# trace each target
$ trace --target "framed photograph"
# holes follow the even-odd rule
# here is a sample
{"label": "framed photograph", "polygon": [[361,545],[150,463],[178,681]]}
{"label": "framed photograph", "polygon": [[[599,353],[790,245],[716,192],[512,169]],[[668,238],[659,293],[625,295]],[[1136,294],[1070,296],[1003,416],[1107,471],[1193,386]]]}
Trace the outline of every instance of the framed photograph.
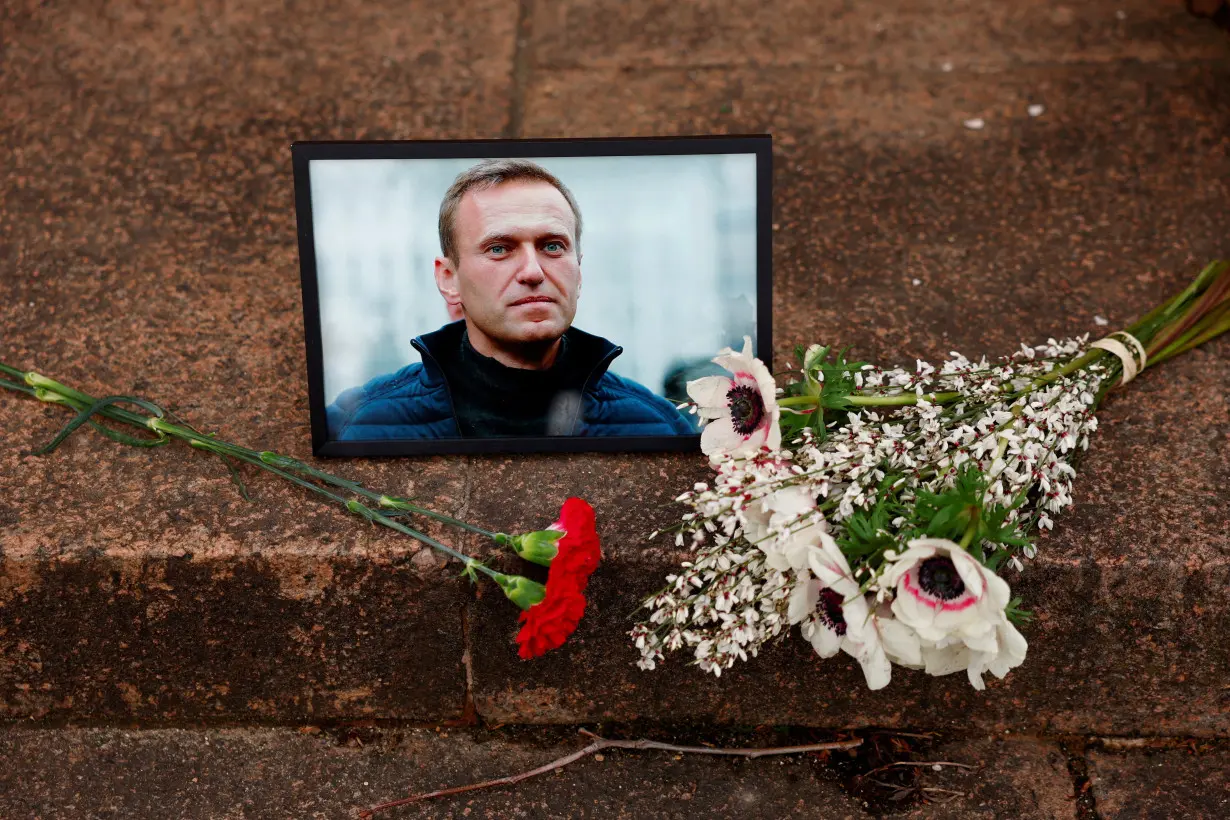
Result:
{"label": "framed photograph", "polygon": [[771,357],[771,136],[770,135],[523,140],[295,142],[292,151],[302,282],[313,452],[318,456],[360,457],[447,453],[700,450],[697,418],[683,409],[689,381],[724,371],[710,361],[725,347],[742,350],[746,336],[761,359]]}

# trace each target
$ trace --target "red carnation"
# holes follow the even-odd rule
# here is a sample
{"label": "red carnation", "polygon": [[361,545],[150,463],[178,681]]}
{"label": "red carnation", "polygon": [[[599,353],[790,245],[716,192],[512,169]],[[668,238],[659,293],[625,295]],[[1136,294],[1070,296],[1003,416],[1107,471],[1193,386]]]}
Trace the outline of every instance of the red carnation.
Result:
{"label": "red carnation", "polygon": [[553,587],[549,579],[545,599],[521,613],[519,620],[524,624],[517,636],[520,658],[531,659],[560,646],[576,628],[583,614],[586,604],[585,596],[576,588],[558,583]]}
{"label": "red carnation", "polygon": [[558,554],[551,560],[547,587],[555,580],[567,576],[571,578],[576,589],[583,590],[590,576],[600,563],[601,555],[599,540],[596,531],[596,517],[592,506],[581,498],[569,497],[562,506],[559,520],[549,528],[566,533],[557,541]]}
{"label": "red carnation", "polygon": [[564,532],[555,543],[557,552],[550,562],[544,600],[521,613],[520,620],[524,625],[517,636],[520,658],[530,659],[562,645],[577,627],[586,605],[584,591],[590,576],[600,563],[601,555],[594,509],[582,498],[570,497],[563,504],[559,519],[549,529]]}

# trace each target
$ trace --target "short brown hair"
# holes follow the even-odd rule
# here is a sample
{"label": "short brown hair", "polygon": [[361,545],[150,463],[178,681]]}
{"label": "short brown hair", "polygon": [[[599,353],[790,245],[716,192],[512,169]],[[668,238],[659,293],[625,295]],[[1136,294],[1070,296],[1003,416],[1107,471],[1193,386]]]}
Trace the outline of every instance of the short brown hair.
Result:
{"label": "short brown hair", "polygon": [[582,222],[579,207],[570,190],[556,177],[540,165],[525,159],[494,159],[481,162],[458,175],[448,190],[442,202],[439,217],[439,235],[442,254],[457,264],[455,233],[456,214],[465,193],[473,189],[487,189],[508,182],[520,180],[533,180],[545,182],[555,187],[566,199],[574,215],[576,248],[579,252]]}

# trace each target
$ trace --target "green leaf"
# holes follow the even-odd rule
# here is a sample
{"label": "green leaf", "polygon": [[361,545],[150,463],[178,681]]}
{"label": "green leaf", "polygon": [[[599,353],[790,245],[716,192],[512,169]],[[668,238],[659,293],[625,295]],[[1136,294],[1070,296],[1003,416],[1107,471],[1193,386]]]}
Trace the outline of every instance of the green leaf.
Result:
{"label": "green leaf", "polygon": [[154,404],[139,398],[127,396],[110,396],[98,399],[82,411],[61,430],[59,434],[44,446],[27,454],[39,456],[52,452],[70,435],[94,416],[107,407],[121,403],[127,403],[134,404],[152,413],[159,418],[163,417],[163,412],[161,408]]}
{"label": "green leaf", "polygon": [[950,528],[949,525],[955,518],[960,510],[958,505],[950,503],[940,508],[933,518],[928,522],[927,529],[928,534],[934,537],[945,537]]}
{"label": "green leaf", "polygon": [[1006,550],[996,550],[982,563],[993,572],[998,573],[999,568],[1007,558],[1010,553]]}
{"label": "green leaf", "polygon": [[1005,610],[1005,614],[1009,621],[1018,626],[1022,626],[1030,622],[1036,618],[1033,611],[1023,610],[1018,607],[1022,601],[1022,597],[1016,597],[1010,601]]}
{"label": "green leaf", "polygon": [[89,424],[99,432],[117,442],[131,446],[146,447],[155,447],[167,444],[172,440],[165,434],[158,430],[158,438],[150,439],[137,438],[120,432],[107,427],[91,417]]}
{"label": "green leaf", "polygon": [[218,455],[227,466],[231,476],[232,482],[237,486],[240,493],[245,501],[251,502],[252,500],[242,479],[237,468],[227,456],[220,453]]}

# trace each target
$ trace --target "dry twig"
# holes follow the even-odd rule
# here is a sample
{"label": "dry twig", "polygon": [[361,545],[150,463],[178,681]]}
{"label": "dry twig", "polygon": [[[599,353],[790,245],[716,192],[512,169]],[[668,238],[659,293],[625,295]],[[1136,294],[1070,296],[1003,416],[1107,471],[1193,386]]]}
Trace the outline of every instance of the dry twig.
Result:
{"label": "dry twig", "polygon": [[651,749],[682,753],[739,756],[748,758],[829,750],[849,750],[862,745],[862,739],[795,746],[752,749],[724,749],[699,746],[680,746],[646,739],[630,740],[615,740],[603,738],[584,729],[579,729],[580,733],[594,739],[589,745],[578,751],[529,771],[489,781],[414,795],[359,811],[360,818],[370,818],[376,812],[432,798],[446,796],[501,785],[510,785],[563,767],[581,758],[608,748],[641,749]]}

